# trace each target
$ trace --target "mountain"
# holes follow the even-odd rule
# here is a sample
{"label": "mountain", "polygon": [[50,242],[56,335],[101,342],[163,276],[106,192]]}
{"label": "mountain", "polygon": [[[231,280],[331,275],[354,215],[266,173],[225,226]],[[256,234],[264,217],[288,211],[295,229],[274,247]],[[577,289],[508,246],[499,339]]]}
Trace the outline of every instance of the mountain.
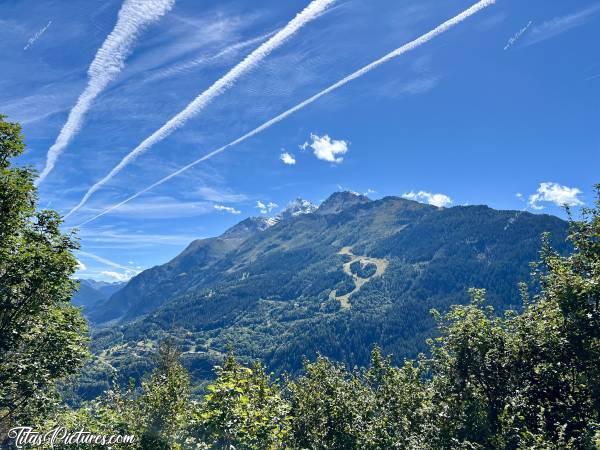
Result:
{"label": "mountain", "polygon": [[72,300],[72,303],[83,308],[86,315],[90,308],[101,302],[106,300],[126,284],[123,282],[116,282],[112,283],[87,279],[79,279],[79,287]]}
{"label": "mountain", "polygon": [[[499,310],[521,307],[517,283],[529,280],[530,262],[538,259],[542,233],[551,232],[553,246],[564,252],[567,223],[553,216],[516,211],[498,211],[485,206],[463,206],[439,208],[396,197],[387,197],[373,201],[356,193],[338,192],[316,207],[294,202],[299,207],[273,218],[249,218],[219,236],[192,242],[180,255],[166,264],[142,272],[108,300],[96,305],[90,318],[97,324],[92,346],[102,362],[94,370],[108,363],[126,376],[135,376],[149,367],[152,346],[167,335],[184,349],[184,360],[197,381],[211,378],[213,366],[232,343],[240,358],[264,360],[269,370],[294,372],[300,368],[303,356],[311,358],[320,353],[354,366],[367,363],[372,346],[378,344],[398,361],[426,350],[425,339],[435,332],[430,309],[446,310],[453,304],[467,303],[469,287],[487,288],[487,302]],[[99,374],[87,384],[99,383]]]}
{"label": "mountain", "polygon": [[242,244],[246,239],[275,225],[315,211],[317,207],[308,201],[298,198],[289,204],[287,208],[275,217],[249,217],[226,231],[220,237],[194,240],[183,252],[167,264],[149,269],[132,278],[126,286],[106,301],[95,304],[88,315],[93,322],[101,323],[119,319],[129,320],[151,311],[164,303],[169,298],[198,287],[195,276],[197,272],[206,270]]}

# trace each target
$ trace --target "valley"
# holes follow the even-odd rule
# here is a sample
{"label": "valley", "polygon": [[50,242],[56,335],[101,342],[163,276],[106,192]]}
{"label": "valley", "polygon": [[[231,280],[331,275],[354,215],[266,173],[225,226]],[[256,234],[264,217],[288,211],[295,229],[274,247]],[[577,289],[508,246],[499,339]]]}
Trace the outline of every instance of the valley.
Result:
{"label": "valley", "polygon": [[396,197],[374,200],[349,192],[337,192],[317,206],[298,198],[277,217],[260,216],[245,219],[218,236],[194,241],[173,260],[140,273],[107,299],[93,303],[86,313],[92,324],[92,350],[98,359],[85,370],[78,394],[87,399],[106,389],[110,373],[118,373],[121,379],[138,378],[152,367],[152,350],[164,339],[173,341],[183,353],[182,358],[198,389],[212,378],[214,369],[231,347],[243,362],[262,360],[270,372],[298,374],[303,360],[320,354],[353,366],[367,364],[372,346],[377,344],[397,362],[426,350],[425,340],[436,330],[430,309],[447,311],[451,305],[468,303],[470,287],[486,288],[488,303],[500,310],[520,307],[518,283],[529,278],[529,263],[538,257],[542,233],[549,232],[555,248],[565,250],[566,222],[552,216],[501,211],[482,206],[436,207]]}

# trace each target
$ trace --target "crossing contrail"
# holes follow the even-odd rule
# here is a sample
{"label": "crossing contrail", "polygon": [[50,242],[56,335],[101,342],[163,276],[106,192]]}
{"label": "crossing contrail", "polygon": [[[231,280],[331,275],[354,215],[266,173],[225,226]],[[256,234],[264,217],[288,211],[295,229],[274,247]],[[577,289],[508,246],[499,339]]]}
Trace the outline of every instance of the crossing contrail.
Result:
{"label": "crossing contrail", "polygon": [[393,59],[417,48],[452,28],[473,15],[496,2],[496,0],[482,0],[461,13],[445,22],[429,32],[410,42],[396,49],[379,59],[367,65],[332,85],[268,121],[237,139],[209,153],[172,173],[122,201],[106,209],[100,213],[81,223],[79,227],[87,224],[131,201],[143,194],[177,176],[198,164],[256,135],[335,90],[364,75],[381,65]]}
{"label": "crossing contrail", "polygon": [[174,76],[191,70],[201,65],[215,61],[240,51],[246,48],[260,43],[265,41],[276,33],[276,30],[257,37],[233,44],[213,55],[209,56],[204,56],[163,69],[145,79],[144,82],[151,82]]}
{"label": "crossing contrail", "polygon": [[125,59],[130,55],[135,40],[148,24],[156,21],[170,10],[174,4],[176,0],[126,0],[119,11],[117,23],[96,54],[88,70],[88,84],[79,97],[76,104],[70,112],[68,118],[55,142],[48,151],[46,159],[46,165],[35,182],[36,186],[42,183],[55,166],[57,160],[80,129],[86,114],[95,98],[116,78],[123,68]]}
{"label": "crossing contrail", "polygon": [[313,0],[310,4],[286,25],[269,39],[258,47],[238,64],[197,97],[181,111],[124,157],[108,174],[89,189],[79,203],[64,217],[68,217],[84,205],[91,196],[102,186],[116,175],[131,162],[140,155],[184,125],[187,121],[196,115],[218,96],[228,89],[243,75],[254,68],[267,56],[284,43],[304,26],[321,15],[335,0]]}

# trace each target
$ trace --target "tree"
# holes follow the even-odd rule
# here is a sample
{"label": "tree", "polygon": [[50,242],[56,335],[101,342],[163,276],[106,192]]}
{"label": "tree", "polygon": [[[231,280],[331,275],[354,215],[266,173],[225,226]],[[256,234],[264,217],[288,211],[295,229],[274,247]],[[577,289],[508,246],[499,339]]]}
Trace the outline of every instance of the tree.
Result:
{"label": "tree", "polygon": [[596,207],[583,209],[581,220],[570,219],[569,241],[573,251],[565,257],[551,248],[548,236],[544,236],[540,262],[534,265],[534,295],[531,299],[526,285],[521,286],[524,308],[522,313],[509,312],[502,318],[496,317],[492,308],[482,306],[485,292],[474,289],[472,304],[465,306],[456,306],[440,320],[441,336],[432,342],[432,357],[429,363],[432,372],[433,402],[439,410],[432,418],[435,428],[432,440],[438,448],[544,448],[594,449],[598,447],[600,414],[600,221],[600,185]]}
{"label": "tree", "polygon": [[188,372],[181,364],[179,351],[169,342],[164,342],[158,348],[157,366],[148,380],[142,383],[142,394],[138,400],[140,415],[137,420],[143,424],[141,428],[141,449],[175,449],[176,444],[184,440],[183,431],[190,415],[189,405],[190,399],[190,381]]}
{"label": "tree", "polygon": [[424,448],[426,441],[425,437],[428,430],[428,420],[432,410],[431,391],[421,362],[408,361],[401,367],[392,366],[391,356],[384,357],[377,346],[373,349],[369,368],[364,372],[364,382],[371,391],[373,399],[373,413],[370,418],[368,426],[368,432],[362,433],[359,448],[370,449],[407,448],[405,449]]}
{"label": "tree", "polygon": [[289,430],[288,404],[282,399],[279,386],[264,371],[262,365],[256,364],[250,368],[242,366],[231,353],[225,359],[222,366],[216,368],[217,380],[206,388],[207,394],[195,410],[191,434],[196,441],[215,449],[247,449],[264,450],[281,448]]}
{"label": "tree", "polygon": [[55,404],[58,397],[55,388],[57,381],[77,372],[88,355],[87,344],[87,326],[79,311],[69,303],[77,283],[69,277],[76,271],[77,261],[71,252],[79,246],[73,234],[63,234],[60,229],[62,221],[57,213],[49,210],[37,212],[37,195],[33,180],[36,172],[29,168],[11,166],[11,159],[21,154],[25,149],[20,124],[6,122],[0,114],[0,440],[12,423],[20,422],[35,423]]}
{"label": "tree", "polygon": [[[190,383],[188,371],[181,364],[179,351],[169,341],[160,344],[155,357],[157,366],[141,385],[136,387],[133,379],[125,389],[116,384],[100,398],[85,403],[75,410],[66,406],[44,425],[44,429],[50,430],[60,426],[70,430],[83,430],[99,435],[109,436],[114,435],[133,436],[133,443],[116,444],[111,448],[137,450],[179,450],[186,447],[186,433],[191,414]],[[62,449],[81,448],[77,445],[61,444],[56,447]],[[98,444],[89,448],[102,449],[107,446]]]}
{"label": "tree", "polygon": [[373,413],[373,393],[362,383],[358,374],[348,372],[343,365],[334,363],[323,357],[318,357],[315,362],[305,362],[304,375],[289,383],[290,399],[293,417],[290,444],[292,448],[329,449],[360,449],[361,437],[368,429],[369,421]]}

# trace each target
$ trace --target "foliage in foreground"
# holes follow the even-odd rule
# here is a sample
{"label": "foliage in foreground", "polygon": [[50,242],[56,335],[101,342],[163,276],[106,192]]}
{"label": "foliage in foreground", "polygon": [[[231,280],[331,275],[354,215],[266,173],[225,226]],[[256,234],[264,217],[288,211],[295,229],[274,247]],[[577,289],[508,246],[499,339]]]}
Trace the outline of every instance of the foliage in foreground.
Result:
{"label": "foliage in foreground", "polygon": [[10,425],[16,423],[33,423],[56,406],[58,397],[55,387],[57,381],[77,372],[88,354],[87,341],[87,324],[79,310],[73,307],[70,302],[76,283],[69,278],[75,271],[77,262],[71,251],[78,247],[73,235],[60,232],[61,219],[56,212],[46,210],[36,213],[37,195],[33,182],[35,172],[27,168],[11,167],[10,160],[23,152],[24,146],[20,125],[6,122],[0,114],[0,446]]}
{"label": "foliage in foreground", "polygon": [[[156,395],[171,399],[167,402],[155,400],[148,407],[148,392],[156,381],[144,384],[142,394],[114,407],[100,401],[102,414],[87,407],[76,413],[91,421],[90,428],[101,422],[105,429],[118,429],[130,416],[136,424],[152,423],[146,416],[172,417],[174,422],[163,425],[164,448],[312,449],[595,449],[599,446],[600,382],[600,202],[595,210],[583,210],[583,220],[571,222],[570,239],[574,249],[570,256],[562,257],[544,243],[541,260],[534,271],[538,294],[530,298],[525,284],[521,288],[525,307],[521,313],[509,312],[499,317],[484,301],[485,291],[473,289],[470,305],[453,307],[445,316],[436,313],[441,336],[430,341],[431,356],[396,367],[375,348],[368,368],[351,370],[324,357],[305,363],[304,374],[294,379],[275,380],[259,365],[244,368],[231,354],[217,370],[217,378],[201,401],[191,401],[187,389],[158,390]],[[151,380],[160,373],[167,385],[180,386],[187,377],[175,357],[169,364],[178,369],[157,369]],[[156,413],[176,399],[184,402],[178,412]],[[135,431],[139,436],[147,436],[147,425],[143,425]],[[156,445],[149,447],[142,443],[139,448],[163,448]]]}

